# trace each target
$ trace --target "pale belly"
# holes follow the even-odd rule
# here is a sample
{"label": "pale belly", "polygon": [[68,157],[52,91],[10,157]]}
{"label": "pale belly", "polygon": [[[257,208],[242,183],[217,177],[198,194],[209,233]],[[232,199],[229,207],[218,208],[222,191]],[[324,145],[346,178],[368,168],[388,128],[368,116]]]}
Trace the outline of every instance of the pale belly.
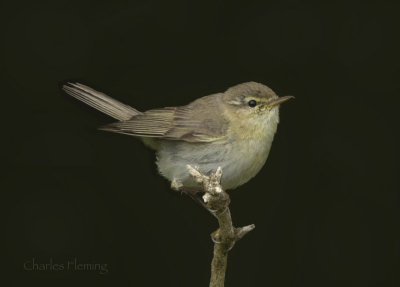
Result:
{"label": "pale belly", "polygon": [[225,189],[233,189],[245,183],[257,174],[264,164],[268,156],[273,138],[273,134],[270,136],[255,140],[237,141],[233,142],[229,141],[225,143],[204,143],[172,142],[164,141],[157,153],[157,163],[159,171],[162,175],[171,181],[176,180],[182,182],[184,186],[197,186],[198,184],[194,182],[188,173],[187,168],[187,164],[197,167],[202,173],[207,174],[214,171],[220,166],[223,172],[222,181],[222,187]]}

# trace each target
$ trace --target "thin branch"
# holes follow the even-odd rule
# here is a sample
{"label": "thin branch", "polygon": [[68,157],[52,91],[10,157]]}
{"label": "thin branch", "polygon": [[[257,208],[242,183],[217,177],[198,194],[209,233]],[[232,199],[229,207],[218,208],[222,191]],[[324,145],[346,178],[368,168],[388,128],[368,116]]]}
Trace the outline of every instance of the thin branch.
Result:
{"label": "thin branch", "polygon": [[220,167],[213,173],[208,176],[201,173],[195,168],[187,164],[188,171],[195,181],[202,184],[204,193],[203,199],[207,208],[213,212],[219,223],[219,229],[211,234],[211,237],[214,243],[214,251],[211,266],[211,270],[210,287],[223,287],[224,285],[227,263],[227,258],[228,252],[232,249],[236,242],[245,236],[249,232],[255,228],[255,224],[237,228],[233,227],[231,215],[229,208],[230,200],[229,195],[222,189],[221,184],[222,170]]}

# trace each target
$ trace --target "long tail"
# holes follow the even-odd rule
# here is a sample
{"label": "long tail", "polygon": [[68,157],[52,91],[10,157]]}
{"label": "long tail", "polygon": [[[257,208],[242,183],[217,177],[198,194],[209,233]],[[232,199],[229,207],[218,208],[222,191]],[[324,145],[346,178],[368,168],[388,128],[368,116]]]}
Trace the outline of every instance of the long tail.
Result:
{"label": "long tail", "polygon": [[75,98],[104,113],[120,121],[128,120],[136,115],[141,114],[141,112],[110,97],[103,93],[97,91],[89,87],[82,84],[76,83],[67,83],[62,87],[65,92]]}

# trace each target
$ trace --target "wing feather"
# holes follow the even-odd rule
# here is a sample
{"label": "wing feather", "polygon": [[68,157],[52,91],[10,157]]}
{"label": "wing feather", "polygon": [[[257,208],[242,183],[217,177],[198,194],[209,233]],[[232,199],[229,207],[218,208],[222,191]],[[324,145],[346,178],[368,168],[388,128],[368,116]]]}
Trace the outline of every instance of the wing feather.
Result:
{"label": "wing feather", "polygon": [[[189,142],[210,142],[215,141],[224,137],[228,125],[227,121],[220,110],[220,106],[218,94],[199,99],[186,106],[178,107],[170,107],[150,110],[135,116],[128,120],[114,123],[101,127],[101,130],[141,137],[148,137],[172,140],[181,140]],[[210,109],[210,104],[215,107]]]}

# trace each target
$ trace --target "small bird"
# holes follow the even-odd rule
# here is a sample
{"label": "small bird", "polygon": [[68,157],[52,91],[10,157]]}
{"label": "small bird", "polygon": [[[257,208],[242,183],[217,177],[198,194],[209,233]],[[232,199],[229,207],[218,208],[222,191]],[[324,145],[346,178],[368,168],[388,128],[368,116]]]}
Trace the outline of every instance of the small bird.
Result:
{"label": "small bird", "polygon": [[268,86],[254,82],[246,82],[232,87],[223,92],[201,97],[184,106],[159,108],[141,112],[85,85],[78,83],[68,83],[63,85],[63,89],[67,94],[112,117],[119,121],[98,128],[106,131],[140,137],[146,146],[156,150],[158,171],[170,181],[173,189],[179,190],[183,187],[192,188],[199,188],[198,184],[192,178],[187,169],[187,165],[195,166],[202,174],[209,174],[221,166],[223,172],[221,183],[222,188],[226,190],[233,189],[247,182],[257,174],[266,162],[277,127],[279,120],[279,105],[293,96],[278,97]]}

